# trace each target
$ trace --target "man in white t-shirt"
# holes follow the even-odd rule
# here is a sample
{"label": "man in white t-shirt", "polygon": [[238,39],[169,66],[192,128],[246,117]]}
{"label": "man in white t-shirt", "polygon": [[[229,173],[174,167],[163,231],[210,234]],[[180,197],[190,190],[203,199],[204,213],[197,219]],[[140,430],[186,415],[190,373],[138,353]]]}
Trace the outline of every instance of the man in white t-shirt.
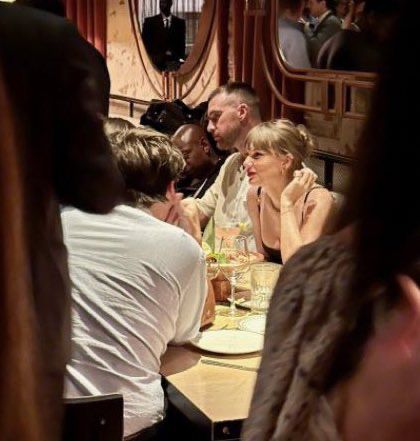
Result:
{"label": "man in white t-shirt", "polygon": [[167,199],[174,198],[174,181],[180,174],[185,164],[181,153],[174,148],[167,137],[149,129],[130,129],[114,137],[113,151],[127,186],[126,205],[119,205],[109,214],[103,216],[85,213],[73,208],[64,209],[62,218],[65,242],[68,248],[70,273],[72,284],[73,313],[72,358],[67,368],[66,397],[115,393],[122,393],[124,398],[124,435],[141,439],[157,432],[164,415],[164,395],[159,374],[161,357],[166,350],[168,343],[181,344],[197,335],[207,290],[205,278],[205,261],[200,247],[186,232],[155,217],[165,218],[168,212]]}
{"label": "man in white t-shirt", "polygon": [[242,233],[252,236],[252,228],[247,209],[246,197],[249,186],[247,177],[242,165],[246,156],[245,145],[245,139],[249,131],[255,126],[261,122],[258,97],[254,89],[246,83],[232,82],[218,88],[209,96],[208,113],[208,130],[212,134],[220,149],[232,151],[238,151],[227,158],[214,183],[200,199],[185,199],[183,203],[189,208],[193,207],[197,211],[201,226],[204,227],[213,215],[216,227],[222,227],[233,223],[242,225]]}

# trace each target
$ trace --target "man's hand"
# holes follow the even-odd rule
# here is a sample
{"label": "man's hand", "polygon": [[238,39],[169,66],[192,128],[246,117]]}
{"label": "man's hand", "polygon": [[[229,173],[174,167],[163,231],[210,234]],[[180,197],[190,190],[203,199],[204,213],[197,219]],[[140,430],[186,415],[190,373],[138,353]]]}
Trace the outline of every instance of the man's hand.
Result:
{"label": "man's hand", "polygon": [[195,204],[189,203],[182,199],[183,195],[182,193],[175,193],[174,195],[169,197],[170,208],[166,217],[165,222],[178,226],[189,234],[201,245],[201,232],[198,211]]}

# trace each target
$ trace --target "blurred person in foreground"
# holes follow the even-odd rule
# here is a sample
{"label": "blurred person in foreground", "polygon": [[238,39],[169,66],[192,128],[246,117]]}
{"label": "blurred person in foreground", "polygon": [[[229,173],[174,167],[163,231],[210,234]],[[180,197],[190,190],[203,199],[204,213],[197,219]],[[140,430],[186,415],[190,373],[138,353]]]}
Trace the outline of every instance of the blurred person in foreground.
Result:
{"label": "blurred person in foreground", "polygon": [[[107,116],[109,111],[110,81],[110,77],[104,56],[90,43],[82,37],[85,44],[85,50],[89,57],[90,83],[89,87],[95,90],[95,97],[91,101],[91,105],[94,106],[94,111],[99,113],[102,116]],[[64,0],[15,0],[16,4],[38,9],[65,18],[66,14]]]}
{"label": "blurred person in foreground", "polygon": [[208,130],[212,135],[217,143],[218,147],[222,150],[233,152],[225,161],[214,183],[206,192],[202,198],[196,199],[188,198],[183,201],[183,205],[188,213],[199,223],[203,229],[213,216],[216,227],[223,227],[229,225],[242,225],[242,232],[252,239],[252,230],[247,208],[246,197],[249,185],[243,165],[246,156],[245,145],[245,139],[249,131],[261,121],[258,96],[253,88],[246,83],[232,82],[218,88],[211,93],[208,103]]}
{"label": "blurred person in foreground", "polygon": [[193,124],[186,124],[181,126],[172,137],[172,142],[179,148],[183,155],[186,165],[183,174],[183,178],[177,184],[177,190],[183,193],[184,197],[201,198],[207,190],[214,182],[225,159],[220,157],[216,150],[216,144],[210,133],[208,132],[197,122]]}
{"label": "blurred person in foreground", "polygon": [[0,126],[0,210],[2,214],[0,220],[0,373],[0,438],[6,440],[35,441],[43,441],[48,438],[48,432],[43,422],[42,404],[39,397],[42,393],[41,374],[39,368],[39,343],[36,336],[35,318],[30,279],[28,272],[28,253],[26,239],[24,232],[24,204],[21,172],[17,156],[19,151],[16,139],[16,133],[18,129],[18,120],[14,117],[0,73],[0,109],[2,109],[2,120]]}
{"label": "blurred person in foreground", "polygon": [[267,260],[278,263],[286,262],[301,246],[314,241],[325,232],[333,205],[333,200],[329,191],[316,183],[317,177],[313,171],[304,166],[304,162],[309,156],[316,143],[303,125],[295,126],[290,120],[278,120],[259,124],[250,131],[246,139],[246,143],[248,155],[244,163],[250,185],[247,198],[249,214],[252,220],[254,236],[258,252],[264,254]]}
{"label": "blurred person in foreground", "polygon": [[59,204],[70,204],[87,211],[105,213],[112,209],[121,195],[122,179],[114,162],[97,111],[100,99],[91,87],[90,58],[86,44],[73,25],[63,18],[32,8],[0,2],[0,64],[3,70],[3,80],[10,102],[9,107],[19,119],[19,129],[16,135],[18,154],[18,166],[21,173],[23,202],[23,229],[29,263],[29,275],[35,310],[36,339],[40,345],[40,375],[38,379],[43,417],[41,423],[49,431],[45,439],[52,440],[59,439],[62,407],[62,392],[65,367],[70,349],[70,282],[68,277],[67,254],[62,238]]}
{"label": "blurred person in foreground", "polygon": [[185,164],[181,152],[174,147],[167,136],[148,128],[141,127],[122,132],[111,139],[114,156],[124,178],[126,186],[124,202],[105,216],[84,213],[74,208],[66,208],[62,213],[65,242],[69,251],[69,264],[72,283],[73,313],[72,356],[67,368],[66,397],[115,393],[122,393],[124,400],[124,434],[127,439],[139,441],[159,439],[163,432],[164,398],[160,375],[160,359],[166,350],[168,343],[181,344],[195,337],[199,329],[207,290],[205,277],[206,270],[203,252],[195,241],[181,229],[164,222],[175,193],[174,185]]}
{"label": "blurred person in foreground", "polygon": [[416,441],[420,440],[420,378],[420,234],[420,219],[415,213],[415,202],[418,198],[418,184],[419,142],[406,127],[416,126],[419,115],[416,111],[405,113],[403,123],[400,114],[403,107],[413,99],[413,86],[417,74],[414,68],[408,70],[405,47],[414,53],[420,49],[420,43],[415,37],[419,7],[404,10],[386,46],[388,51],[378,82],[370,113],[359,146],[359,159],[355,168],[341,225],[345,226],[336,235],[324,238],[303,248],[290,259],[283,269],[272,299],[267,319],[264,350],[249,417],[244,427],[243,437],[245,441],[283,440]]}

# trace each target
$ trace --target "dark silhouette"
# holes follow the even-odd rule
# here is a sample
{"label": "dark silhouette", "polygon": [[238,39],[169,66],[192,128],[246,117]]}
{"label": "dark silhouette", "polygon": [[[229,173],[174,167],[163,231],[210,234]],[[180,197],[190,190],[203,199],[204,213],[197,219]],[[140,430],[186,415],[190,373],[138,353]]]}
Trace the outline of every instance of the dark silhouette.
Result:
{"label": "dark silhouette", "polygon": [[122,179],[114,163],[97,111],[100,106],[96,89],[92,89],[91,53],[86,42],[71,23],[64,18],[32,8],[0,2],[0,64],[3,70],[3,79],[10,104],[20,124],[17,134],[18,158],[22,182],[24,240],[27,246],[29,276],[35,310],[36,340],[39,336],[41,372],[37,382],[42,391],[40,407],[44,413],[41,423],[49,433],[44,439],[54,441],[60,438],[61,407],[63,378],[70,347],[70,297],[66,250],[62,241],[62,232],[58,204],[70,204],[84,210],[100,213],[108,212],[119,200],[122,188]]}
{"label": "dark silhouette", "polygon": [[172,0],[160,0],[160,14],[145,19],[143,26],[142,37],[146,48],[153,62],[159,70],[177,70],[185,57],[185,47],[186,31],[185,20],[179,18],[171,14]]}
{"label": "dark silhouette", "polygon": [[[90,53],[91,88],[96,89],[95,93],[97,97],[91,104],[97,106],[94,111],[104,116],[108,115],[109,110],[110,82],[110,78],[106,62],[102,54],[91,44],[85,40],[86,44],[86,51]],[[42,10],[62,17],[66,16],[64,3],[63,0],[16,0],[14,3]]]}

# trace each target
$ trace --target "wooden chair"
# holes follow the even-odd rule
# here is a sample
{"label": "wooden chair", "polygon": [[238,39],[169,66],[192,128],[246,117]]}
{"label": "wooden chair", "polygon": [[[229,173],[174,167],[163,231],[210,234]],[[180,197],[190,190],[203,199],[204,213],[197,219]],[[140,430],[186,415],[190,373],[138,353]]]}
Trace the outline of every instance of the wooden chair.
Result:
{"label": "wooden chair", "polygon": [[109,394],[111,395],[92,396],[64,399],[65,413],[63,427],[63,441],[121,441],[123,438],[123,397],[119,394]]}

